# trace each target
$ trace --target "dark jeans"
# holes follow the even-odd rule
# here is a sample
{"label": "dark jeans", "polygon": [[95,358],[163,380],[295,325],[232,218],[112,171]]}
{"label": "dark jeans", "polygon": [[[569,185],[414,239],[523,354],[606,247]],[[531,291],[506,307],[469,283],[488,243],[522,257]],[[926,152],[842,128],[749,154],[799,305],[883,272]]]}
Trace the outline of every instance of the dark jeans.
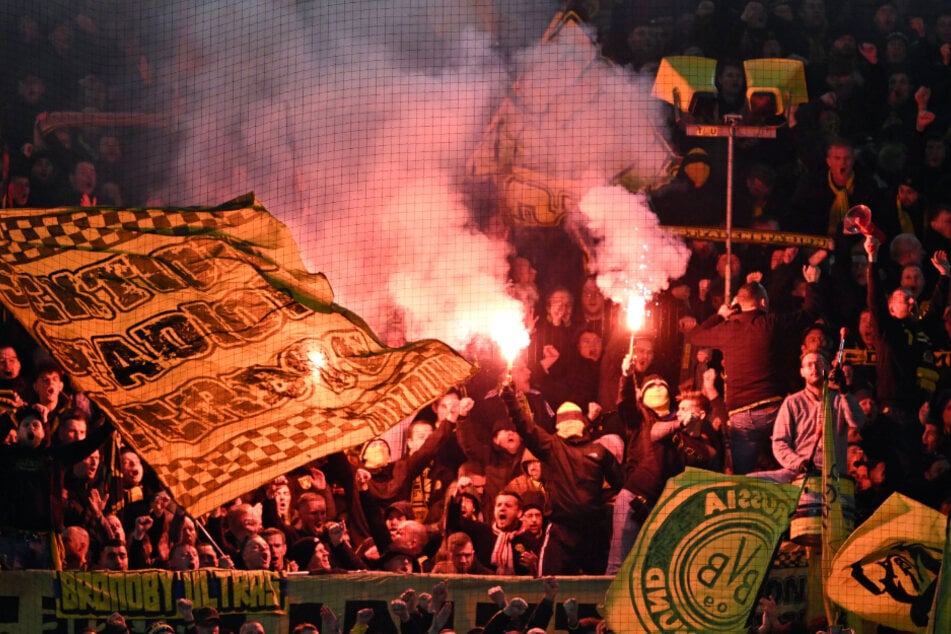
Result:
{"label": "dark jeans", "polygon": [[594,525],[594,515],[592,515],[592,525],[585,529],[554,523],[549,524],[540,553],[539,576],[556,575],[600,575],[604,573],[605,565],[605,545],[598,531]]}
{"label": "dark jeans", "polygon": [[732,455],[734,473],[741,475],[760,469],[759,461],[761,455],[772,456],[771,437],[779,407],[778,403],[773,405],[732,414],[730,418],[730,447]]}

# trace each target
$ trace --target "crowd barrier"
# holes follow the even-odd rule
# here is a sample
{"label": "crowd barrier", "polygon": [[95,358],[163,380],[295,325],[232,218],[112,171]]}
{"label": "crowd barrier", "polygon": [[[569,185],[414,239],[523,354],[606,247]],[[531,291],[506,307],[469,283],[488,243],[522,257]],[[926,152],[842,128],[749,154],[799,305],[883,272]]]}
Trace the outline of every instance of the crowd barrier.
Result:
{"label": "crowd barrier", "polygon": [[[377,613],[371,628],[384,634],[399,634],[389,612],[389,602],[410,587],[419,592],[429,591],[440,579],[448,580],[449,598],[454,604],[451,626],[460,634],[485,624],[498,608],[488,599],[487,590],[499,584],[509,598],[520,596],[533,605],[543,595],[540,580],[523,577],[400,575],[381,573],[357,573],[319,576],[216,570],[203,570],[186,573],[151,570],[124,573],[81,573],[46,571],[5,571],[0,574],[0,634],[51,632],[71,634],[88,625],[100,626],[113,611],[123,614],[133,632],[143,633],[154,620],[165,620],[184,632],[183,621],[175,614],[177,598],[188,598],[197,606],[213,606],[222,614],[223,624],[235,631],[244,620],[259,620],[269,634],[287,633],[295,624],[306,621],[320,625],[320,608],[327,604],[343,621],[345,632],[354,623],[357,611],[370,606]],[[777,598],[782,613],[800,616],[806,612],[808,573],[804,559],[788,560],[773,567],[762,591]],[[612,577],[559,577],[558,608],[548,632],[568,631],[561,602],[570,596],[578,599],[581,616],[597,616]]]}

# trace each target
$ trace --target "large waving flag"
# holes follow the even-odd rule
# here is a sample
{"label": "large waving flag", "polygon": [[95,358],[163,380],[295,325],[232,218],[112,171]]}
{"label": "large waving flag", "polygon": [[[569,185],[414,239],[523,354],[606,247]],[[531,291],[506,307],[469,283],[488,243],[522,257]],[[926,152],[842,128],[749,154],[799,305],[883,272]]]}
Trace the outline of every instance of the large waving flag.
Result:
{"label": "large waving flag", "polygon": [[771,562],[775,548],[797,504],[799,493],[798,487],[738,476],[729,476],[696,469],[687,469],[684,473],[668,480],[662,495],[639,533],[635,544],[607,592],[605,616],[610,629],[620,633],[695,632],[743,632]]}
{"label": "large waving flag", "polygon": [[832,564],[832,573],[826,584],[826,592],[831,599],[850,612],[870,621],[908,632],[925,632],[928,625],[944,548],[946,518],[939,512],[897,493],[887,499],[872,516],[854,531],[839,549]]}
{"label": "large waving flag", "polygon": [[429,339],[397,349],[385,349],[359,317],[334,304],[331,287],[323,276],[307,273],[287,229],[249,195],[215,208],[9,210],[0,217],[0,300],[69,373],[75,385],[104,409],[133,448],[154,468],[180,504],[197,516],[299,465],[366,440],[388,428],[470,375],[471,365],[444,344]]}

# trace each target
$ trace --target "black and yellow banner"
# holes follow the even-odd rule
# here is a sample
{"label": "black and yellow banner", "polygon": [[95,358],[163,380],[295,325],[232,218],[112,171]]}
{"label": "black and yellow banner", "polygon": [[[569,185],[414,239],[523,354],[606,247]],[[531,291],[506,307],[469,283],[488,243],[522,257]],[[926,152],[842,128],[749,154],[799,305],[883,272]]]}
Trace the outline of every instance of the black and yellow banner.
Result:
{"label": "black and yellow banner", "polygon": [[[744,243],[773,245],[779,247],[804,247],[820,249],[832,249],[834,245],[829,237],[778,231],[767,231],[732,228],[730,237],[733,243]],[[727,229],[716,227],[702,227],[665,225],[664,229],[685,239],[725,242],[727,237]]]}
{"label": "black and yellow banner", "polygon": [[158,209],[71,208],[11,211],[0,217],[0,301],[69,374],[77,388],[87,393],[116,423],[123,436],[157,472],[179,503],[198,516],[297,466],[376,436],[471,375],[471,365],[443,343],[428,339],[396,349],[385,349],[361,319],[334,303],[332,290],[324,276],[307,272],[288,230],[250,195],[216,208]]}
{"label": "black and yellow banner", "polygon": [[734,477],[696,469],[687,469],[684,473],[668,481],[663,493],[638,535],[636,542],[607,593],[605,617],[611,629],[624,633],[645,632],[743,632],[769,568],[775,549],[797,504],[799,492],[797,487],[738,476]]}
{"label": "black and yellow banner", "polygon": [[105,572],[55,572],[54,591],[57,615],[64,618],[95,617],[118,612],[127,618],[157,619],[174,617],[178,614],[177,601],[182,598],[190,600],[195,606],[213,607],[223,614],[282,613],[286,607],[286,585],[280,573],[264,571],[247,571],[208,569],[186,572],[173,572],[162,570],[141,570],[133,574]]}

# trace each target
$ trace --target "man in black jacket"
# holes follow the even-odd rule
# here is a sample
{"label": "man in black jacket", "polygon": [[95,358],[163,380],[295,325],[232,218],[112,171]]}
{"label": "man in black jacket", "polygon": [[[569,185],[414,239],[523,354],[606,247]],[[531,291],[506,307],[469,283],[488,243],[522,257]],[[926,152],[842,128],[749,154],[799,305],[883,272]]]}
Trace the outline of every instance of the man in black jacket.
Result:
{"label": "man in black jacket", "polygon": [[539,575],[601,574],[604,569],[607,536],[591,530],[597,525],[606,525],[603,483],[607,481],[616,490],[623,484],[620,465],[610,451],[587,436],[587,423],[579,407],[572,403],[563,403],[556,415],[556,434],[550,434],[536,424],[525,399],[517,395],[512,385],[503,386],[502,395],[515,426],[525,445],[544,465],[549,476],[551,499],[551,518],[541,556]]}

